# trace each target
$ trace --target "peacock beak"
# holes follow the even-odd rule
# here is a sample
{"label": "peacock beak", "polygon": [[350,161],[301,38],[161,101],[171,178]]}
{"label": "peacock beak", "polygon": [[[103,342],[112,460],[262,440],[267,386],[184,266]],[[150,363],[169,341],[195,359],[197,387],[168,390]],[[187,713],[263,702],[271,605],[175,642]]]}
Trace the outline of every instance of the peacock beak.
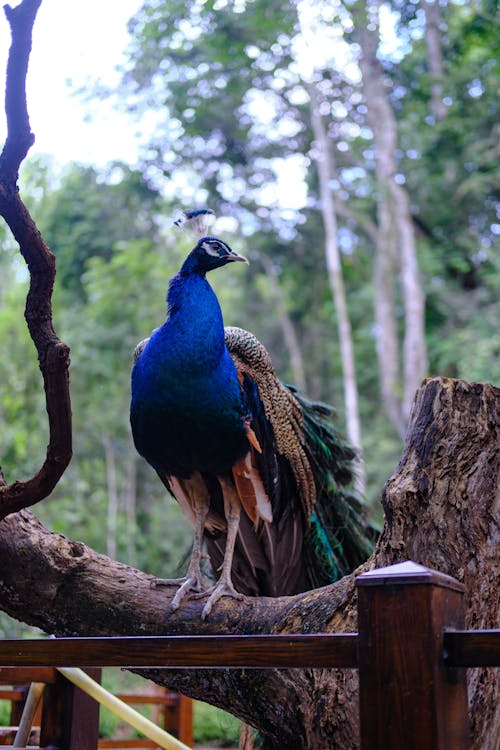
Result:
{"label": "peacock beak", "polygon": [[228,255],[226,259],[227,261],[236,262],[236,261],[243,262],[247,264],[249,264],[249,262],[247,258],[233,251]]}

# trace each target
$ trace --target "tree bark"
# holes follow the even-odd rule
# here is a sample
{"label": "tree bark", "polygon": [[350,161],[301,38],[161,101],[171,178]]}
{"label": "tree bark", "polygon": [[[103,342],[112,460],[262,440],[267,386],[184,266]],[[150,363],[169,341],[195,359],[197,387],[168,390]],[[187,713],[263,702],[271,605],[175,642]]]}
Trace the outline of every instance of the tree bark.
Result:
{"label": "tree bark", "polygon": [[[467,628],[493,628],[497,612],[497,561],[500,464],[500,388],[437,378],[425,381],[414,402],[405,448],[396,472],[387,482],[383,495],[386,522],[374,555],[357,572],[410,559],[456,577],[466,586]],[[151,576],[99,555],[81,543],[47,531],[30,512],[24,511],[1,521],[0,554],[0,607],[13,616],[58,635],[190,634],[338,632],[356,631],[354,573],[327,587],[288,598],[229,600],[219,602],[207,622],[200,619],[203,601],[189,600],[176,613],[168,609],[175,588],[151,589]],[[357,701],[357,673],[353,670],[275,670],[265,671],[217,670],[150,670],[145,674],[155,681],[227,709],[266,733],[274,747],[355,750],[359,745]],[[474,750],[493,750],[500,726],[500,707],[497,700],[498,678],[492,669],[469,670],[469,692]]]}

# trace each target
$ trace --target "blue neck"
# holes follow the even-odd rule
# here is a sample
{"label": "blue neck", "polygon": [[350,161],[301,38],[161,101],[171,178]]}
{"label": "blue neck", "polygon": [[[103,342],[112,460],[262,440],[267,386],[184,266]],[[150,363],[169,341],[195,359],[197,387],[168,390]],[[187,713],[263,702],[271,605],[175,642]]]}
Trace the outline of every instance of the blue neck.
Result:
{"label": "blue neck", "polygon": [[170,281],[167,297],[168,317],[161,329],[168,337],[170,346],[174,347],[179,357],[182,355],[189,356],[196,352],[196,362],[208,364],[213,361],[218,361],[224,348],[224,330],[222,314],[218,300],[210,285],[202,274],[196,273],[190,273],[186,275],[179,273]]}
{"label": "blue neck", "polygon": [[229,471],[235,460],[246,454],[248,447],[244,421],[246,412],[241,397],[241,389],[235,366],[225,345],[222,315],[216,295],[202,273],[192,272],[185,275],[180,273],[171,280],[167,296],[168,316],[164,324],[153,332],[148,343],[136,363],[132,375],[132,393],[131,416],[135,443],[140,453],[156,468],[166,474],[187,477],[195,470],[217,474]]}

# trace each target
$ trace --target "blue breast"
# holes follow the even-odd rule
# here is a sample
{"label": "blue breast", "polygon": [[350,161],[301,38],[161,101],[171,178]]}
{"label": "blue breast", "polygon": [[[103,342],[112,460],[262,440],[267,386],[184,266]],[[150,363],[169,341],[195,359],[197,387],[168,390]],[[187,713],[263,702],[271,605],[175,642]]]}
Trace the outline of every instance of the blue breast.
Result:
{"label": "blue breast", "polygon": [[185,278],[176,277],[171,284],[168,298],[170,314],[163,326],[155,331],[135,364],[132,375],[131,425],[136,448],[158,471],[177,476],[189,476],[194,470],[218,474],[227,472],[235,461],[246,453],[249,448],[244,425],[245,411],[236,369],[224,343],[223,321],[218,301],[208,282],[196,273]]}

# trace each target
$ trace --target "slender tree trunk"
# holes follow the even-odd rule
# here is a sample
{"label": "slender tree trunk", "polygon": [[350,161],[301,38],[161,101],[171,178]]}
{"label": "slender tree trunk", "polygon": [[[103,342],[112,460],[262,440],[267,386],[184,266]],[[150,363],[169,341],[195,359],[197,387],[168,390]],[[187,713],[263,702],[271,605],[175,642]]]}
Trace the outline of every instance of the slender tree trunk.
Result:
{"label": "slender tree trunk", "polygon": [[259,258],[273,291],[273,295],[276,302],[279,321],[290,360],[291,367],[295,384],[303,391],[307,391],[307,386],[302,352],[298,337],[294,325],[288,312],[276,270],[275,266],[269,257],[262,253],[260,253]]}
{"label": "slender tree trunk", "polygon": [[136,516],[137,494],[137,454],[131,438],[128,440],[127,451],[126,487],[124,491],[125,503],[124,503],[127,521],[127,559],[130,565],[136,564],[137,557],[136,550],[136,541],[137,527]]}
{"label": "slender tree trunk", "polygon": [[[376,349],[382,402],[390,421],[400,436],[404,437],[406,424],[402,416],[401,403],[401,376],[395,291],[395,285],[397,273],[397,255],[394,227],[389,202],[380,196],[377,203],[377,214],[379,229],[373,268],[373,285]],[[377,162],[377,172],[380,184],[384,164]]]}
{"label": "slender tree trunk", "polygon": [[[495,627],[498,613],[498,571],[500,456],[498,429],[500,422],[500,388],[437,378],[425,382],[417,394],[410,421],[405,448],[396,472],[387,482],[382,498],[386,516],[383,532],[372,558],[356,572],[409,559],[453,576],[464,583],[466,592],[466,627],[476,629]],[[83,544],[47,531],[28,510],[8,516],[1,524],[0,547],[0,607],[13,616],[57,635],[191,634],[325,632],[351,632],[356,630],[356,600],[353,574],[334,584],[296,597],[225,599],[218,603],[207,622],[199,617],[204,600],[188,599],[176,613],[168,608],[176,586],[151,589],[151,576],[97,554]],[[356,750],[359,746],[357,699],[357,674],[355,670],[150,670],[146,675],[156,682],[225,708],[264,732],[276,747],[291,750]],[[500,674],[493,669],[468,670],[472,750],[496,750],[500,727],[500,706],[498,699]]]}
{"label": "slender tree trunk", "polygon": [[400,281],[405,323],[403,343],[403,380],[402,417],[407,425],[415,393],[423,377],[427,374],[428,366],[427,349],[425,335],[425,299],[419,272],[414,229],[411,214],[409,197],[407,191],[393,180],[391,186],[397,219],[400,253]]}
{"label": "slender tree trunk", "polygon": [[422,0],[421,4],[425,14],[425,38],[427,46],[427,58],[428,70],[431,77],[430,109],[436,121],[444,119],[447,113],[446,107],[443,101],[443,83],[444,77],[440,25],[440,5],[439,0]]}
{"label": "slender tree trunk", "polygon": [[317,154],[316,159],[319,181],[322,216],[325,235],[325,255],[329,281],[336,311],[342,366],[346,420],[346,432],[349,440],[359,451],[360,459],[359,470],[356,479],[356,491],[363,493],[365,488],[365,474],[362,456],[361,424],[359,413],[358,395],[352,334],[348,310],[337,237],[337,221],[335,203],[330,185],[334,177],[334,167],[329,140],[322,119],[317,95],[314,84],[309,84],[308,89],[310,100],[311,122],[316,145]]}
{"label": "slender tree trunk", "polygon": [[117,547],[116,543],[117,527],[118,505],[118,498],[116,468],[113,445],[110,436],[105,433],[102,439],[104,449],[106,470],[108,506],[107,521],[106,549],[109,557],[116,558]]}
{"label": "slender tree trunk", "polygon": [[[419,273],[414,231],[407,191],[397,180],[397,164],[395,154],[397,143],[397,123],[389,101],[382,68],[377,56],[379,39],[378,26],[379,2],[358,5],[358,36],[361,48],[360,66],[367,109],[367,117],[373,136],[376,153],[376,171],[378,186],[377,204],[379,231],[374,270],[375,315],[377,328],[377,349],[382,398],[387,414],[399,434],[404,434],[414,393],[427,369],[427,355],[425,337],[425,300]],[[398,282],[398,271],[402,306],[404,313],[404,337],[401,357],[398,336],[398,320],[396,302],[396,289]]]}

